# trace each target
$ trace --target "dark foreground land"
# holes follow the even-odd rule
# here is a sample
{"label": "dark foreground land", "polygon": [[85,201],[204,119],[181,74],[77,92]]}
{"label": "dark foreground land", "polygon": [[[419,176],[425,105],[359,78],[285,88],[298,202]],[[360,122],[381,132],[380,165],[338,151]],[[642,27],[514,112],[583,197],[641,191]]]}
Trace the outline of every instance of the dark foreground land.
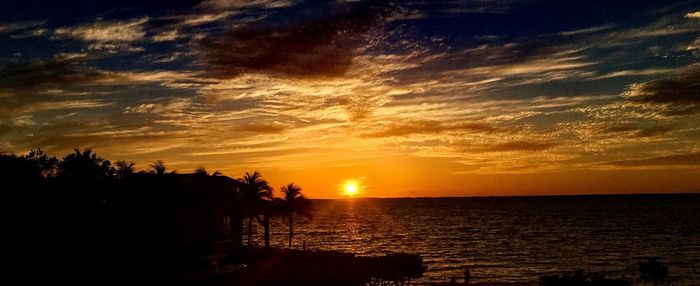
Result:
{"label": "dark foreground land", "polygon": [[[266,218],[268,214],[259,202],[250,202],[243,191],[248,187],[240,180],[204,172],[181,174],[156,169],[151,172],[122,172],[124,168],[115,168],[93,153],[76,151],[59,161],[40,152],[22,156],[0,154],[0,224],[2,228],[0,239],[0,285],[295,285],[406,285],[421,277],[426,269],[420,256],[409,254],[394,254],[378,257],[359,257],[352,254],[327,251],[308,251],[254,248],[243,244],[243,222]],[[639,264],[639,273],[633,277],[608,278],[604,273],[588,273],[580,271],[539,278],[541,286],[596,286],[669,285],[667,267],[659,261],[652,259]],[[458,285],[461,281],[442,285]],[[538,277],[533,277],[533,284],[537,284]]]}
{"label": "dark foreground land", "polygon": [[[243,221],[269,221],[268,200],[251,200],[250,187],[245,181],[203,171],[189,174],[177,174],[155,166],[153,171],[136,173],[124,167],[115,167],[89,150],[83,152],[77,151],[60,160],[47,156],[39,151],[23,156],[0,154],[0,196],[0,223],[2,230],[0,249],[0,285],[321,285],[363,285],[369,283],[403,283],[422,276],[425,268],[419,255],[397,254],[379,257],[362,257],[338,252],[285,250],[266,248],[254,248],[243,244]],[[259,187],[262,180],[253,182]],[[260,194],[258,187],[252,194]]]}

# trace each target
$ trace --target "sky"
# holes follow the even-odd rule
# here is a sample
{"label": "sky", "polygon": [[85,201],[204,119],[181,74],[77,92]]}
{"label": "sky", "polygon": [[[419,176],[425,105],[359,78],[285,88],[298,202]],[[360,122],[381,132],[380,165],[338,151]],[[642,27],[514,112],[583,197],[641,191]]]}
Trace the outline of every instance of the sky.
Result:
{"label": "sky", "polygon": [[258,169],[274,187],[290,182],[299,184],[310,198],[341,197],[340,189],[350,180],[358,183],[362,197],[389,197],[519,195],[675,192],[700,192],[700,1],[500,0],[442,1],[256,0],[152,1],[6,1],[0,2],[0,151],[20,154],[37,147],[59,158],[76,148],[90,148],[107,159],[135,161],[137,169],[145,169],[158,158],[183,174],[201,166],[235,178]]}

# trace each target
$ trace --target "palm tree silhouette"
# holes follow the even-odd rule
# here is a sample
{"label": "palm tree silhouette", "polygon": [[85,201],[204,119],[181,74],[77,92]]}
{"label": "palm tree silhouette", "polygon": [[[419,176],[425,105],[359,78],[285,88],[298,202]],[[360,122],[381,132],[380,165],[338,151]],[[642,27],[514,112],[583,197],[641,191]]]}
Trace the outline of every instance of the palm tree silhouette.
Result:
{"label": "palm tree silhouette", "polygon": [[218,170],[210,174],[209,173],[206,169],[206,168],[202,166],[195,168],[195,174],[197,174],[207,176],[223,176],[223,174],[219,171]]}
{"label": "palm tree silhouette", "polygon": [[302,191],[301,187],[293,183],[290,183],[281,187],[281,191],[283,194],[284,205],[285,205],[287,211],[289,227],[289,249],[293,248],[292,247],[293,229],[293,215],[296,213],[305,216],[309,216],[309,206],[304,196],[301,192]]}
{"label": "palm tree silhouette", "polygon": [[162,160],[158,160],[149,166],[152,168],[151,173],[156,175],[160,175],[160,176],[168,174],[174,174],[178,171],[174,170],[168,173],[165,164]]}
{"label": "palm tree silhouette", "polygon": [[[273,189],[266,180],[262,179],[261,175],[258,171],[254,171],[253,174],[247,172],[243,177],[238,179],[243,185],[241,189],[241,197],[247,209],[248,215],[248,245],[252,247],[252,224],[253,220],[256,216],[258,210],[265,201],[270,201],[273,196],[272,191]],[[266,227],[266,232],[265,236],[269,239],[269,227]],[[269,240],[265,243],[269,244]]]}
{"label": "palm tree silhouette", "polygon": [[119,179],[126,179],[133,175],[134,171],[135,163],[131,161],[129,162],[123,161],[125,160],[120,160],[115,163],[116,167],[116,177]]}
{"label": "palm tree silhouette", "polygon": [[60,177],[73,179],[76,180],[102,180],[110,177],[114,171],[109,160],[106,160],[100,157],[89,148],[84,149],[81,153],[79,148],[75,148],[73,153],[66,155],[59,164],[58,169],[58,173]]}
{"label": "palm tree silhouette", "polygon": [[200,175],[205,176],[209,176],[209,174],[205,167],[201,166],[196,168],[194,173]]}

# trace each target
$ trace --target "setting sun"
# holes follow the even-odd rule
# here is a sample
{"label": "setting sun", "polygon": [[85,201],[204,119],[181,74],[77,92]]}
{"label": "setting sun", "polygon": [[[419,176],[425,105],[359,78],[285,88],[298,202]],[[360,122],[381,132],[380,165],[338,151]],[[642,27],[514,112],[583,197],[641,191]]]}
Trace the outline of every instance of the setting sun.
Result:
{"label": "setting sun", "polygon": [[349,197],[353,197],[358,195],[359,193],[359,189],[360,189],[357,182],[355,181],[348,181],[343,184],[342,189],[342,195]]}

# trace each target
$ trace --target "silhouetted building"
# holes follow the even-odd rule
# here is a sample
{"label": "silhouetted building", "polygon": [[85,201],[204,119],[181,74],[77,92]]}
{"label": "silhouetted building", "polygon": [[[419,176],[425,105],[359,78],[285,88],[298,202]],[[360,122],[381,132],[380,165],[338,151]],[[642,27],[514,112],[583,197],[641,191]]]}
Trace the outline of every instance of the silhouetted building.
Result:
{"label": "silhouetted building", "polygon": [[139,182],[141,180],[153,180],[160,181],[154,183],[165,187],[158,196],[165,205],[161,209],[164,213],[163,221],[167,222],[165,231],[169,234],[165,239],[173,239],[169,243],[173,247],[180,250],[192,251],[197,254],[205,254],[226,252],[241,245],[242,241],[242,223],[243,219],[239,197],[237,190],[240,183],[236,180],[225,176],[208,176],[200,174],[170,174],[162,177],[146,175],[131,181],[136,184],[147,186],[154,182],[147,183]]}

